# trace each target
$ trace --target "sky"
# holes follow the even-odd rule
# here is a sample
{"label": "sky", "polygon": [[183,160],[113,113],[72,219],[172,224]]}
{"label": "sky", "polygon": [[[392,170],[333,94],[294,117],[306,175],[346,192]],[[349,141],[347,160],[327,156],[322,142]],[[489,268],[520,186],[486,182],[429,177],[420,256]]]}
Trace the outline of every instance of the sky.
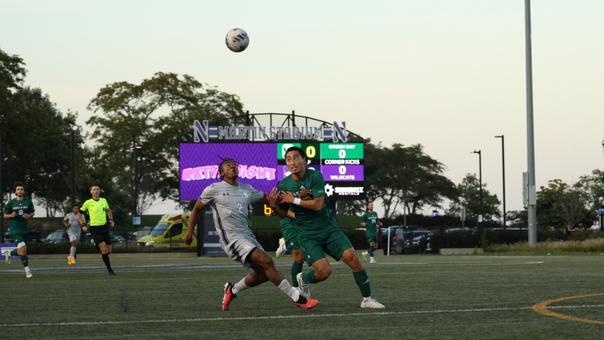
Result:
{"label": "sky", "polygon": [[[482,177],[489,191],[502,197],[501,141],[493,136],[505,134],[507,210],[522,209],[522,172],[527,169],[526,86],[524,0],[507,0],[285,1],[90,0],[18,1],[0,0],[0,50],[23,57],[28,71],[25,85],[42,89],[60,110],[78,112],[78,122],[86,129],[86,120],[93,114],[86,107],[102,86],[119,81],[138,83],[159,71],[187,74],[222,91],[237,94],[249,112],[292,112],[328,121],[345,121],[349,130],[388,147],[394,143],[423,145],[426,153],[446,166],[445,175],[458,184],[467,173],[478,173],[478,156],[471,151],[482,150]],[[604,71],[604,2],[596,0],[535,0],[531,1],[536,179],[537,187],[557,178],[573,183],[596,168],[604,169],[604,112],[602,102]],[[232,53],[223,44],[227,30],[240,26],[250,35],[250,46],[243,53]],[[171,209],[159,203],[148,211],[156,214]]]}

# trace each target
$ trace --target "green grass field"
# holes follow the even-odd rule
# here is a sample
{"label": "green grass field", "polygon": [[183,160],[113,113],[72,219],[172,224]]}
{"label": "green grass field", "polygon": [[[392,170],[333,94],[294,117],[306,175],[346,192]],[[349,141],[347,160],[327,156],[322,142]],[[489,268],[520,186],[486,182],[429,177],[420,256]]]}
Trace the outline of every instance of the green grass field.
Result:
{"label": "green grass field", "polygon": [[[601,339],[604,333],[604,256],[438,256],[434,255],[377,257],[378,264],[367,265],[374,296],[387,306],[386,310],[373,311],[359,309],[360,296],[348,268],[340,264],[335,264],[333,274],[327,281],[313,286],[313,294],[322,304],[312,311],[299,310],[276,288],[269,283],[242,292],[226,313],[219,310],[223,282],[237,280],[246,273],[239,265],[225,258],[197,258],[191,253],[170,254],[114,254],[112,261],[118,276],[110,278],[103,269],[99,255],[80,255],[76,266],[67,267],[62,256],[31,256],[30,262],[35,278],[26,280],[18,260],[9,265],[0,262],[1,311],[0,338],[141,338],[272,339],[399,339],[403,338],[504,339]],[[532,309],[533,304],[552,299],[562,299],[549,305],[545,311],[559,313],[556,317],[539,314]],[[277,260],[279,270],[289,276],[289,258]]]}

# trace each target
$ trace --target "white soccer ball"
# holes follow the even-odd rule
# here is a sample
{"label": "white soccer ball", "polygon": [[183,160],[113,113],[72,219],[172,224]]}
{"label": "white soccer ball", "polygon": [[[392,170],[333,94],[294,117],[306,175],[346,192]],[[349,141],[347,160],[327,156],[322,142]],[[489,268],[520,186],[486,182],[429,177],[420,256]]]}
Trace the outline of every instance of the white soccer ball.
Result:
{"label": "white soccer ball", "polygon": [[237,28],[233,28],[226,34],[225,41],[226,45],[231,51],[236,52],[242,52],[248,47],[249,43],[249,37],[247,33],[243,29]]}

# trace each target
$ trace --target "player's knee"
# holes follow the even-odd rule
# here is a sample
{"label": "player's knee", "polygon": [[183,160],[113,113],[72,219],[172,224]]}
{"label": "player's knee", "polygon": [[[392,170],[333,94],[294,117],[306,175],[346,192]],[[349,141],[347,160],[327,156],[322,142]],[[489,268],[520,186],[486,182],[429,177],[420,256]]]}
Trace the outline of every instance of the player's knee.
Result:
{"label": "player's knee", "polygon": [[358,261],[356,254],[356,253],[353,248],[349,248],[344,251],[342,255],[341,260],[346,263],[354,263],[352,262]]}
{"label": "player's knee", "polygon": [[264,269],[267,269],[275,266],[272,260],[268,255],[264,254],[261,257],[260,255],[256,261],[257,264]]}
{"label": "player's knee", "polygon": [[327,279],[331,274],[332,270],[330,266],[325,266],[315,270],[315,277],[317,281],[322,281]]}

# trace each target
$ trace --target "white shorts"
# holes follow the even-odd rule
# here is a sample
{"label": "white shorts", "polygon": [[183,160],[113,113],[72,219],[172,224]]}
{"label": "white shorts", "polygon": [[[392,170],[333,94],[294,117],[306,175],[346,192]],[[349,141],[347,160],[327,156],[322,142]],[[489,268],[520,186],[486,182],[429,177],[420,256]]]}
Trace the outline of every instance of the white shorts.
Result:
{"label": "white shorts", "polygon": [[221,242],[222,247],[226,254],[232,259],[240,263],[247,268],[251,268],[251,263],[247,261],[250,254],[252,250],[256,248],[264,250],[258,241],[253,237],[246,237],[244,238],[240,238],[233,240],[230,244],[225,246],[225,244]]}
{"label": "white shorts", "polygon": [[67,232],[68,237],[70,242],[77,241],[79,242],[81,237],[81,231],[73,231],[68,229]]}

